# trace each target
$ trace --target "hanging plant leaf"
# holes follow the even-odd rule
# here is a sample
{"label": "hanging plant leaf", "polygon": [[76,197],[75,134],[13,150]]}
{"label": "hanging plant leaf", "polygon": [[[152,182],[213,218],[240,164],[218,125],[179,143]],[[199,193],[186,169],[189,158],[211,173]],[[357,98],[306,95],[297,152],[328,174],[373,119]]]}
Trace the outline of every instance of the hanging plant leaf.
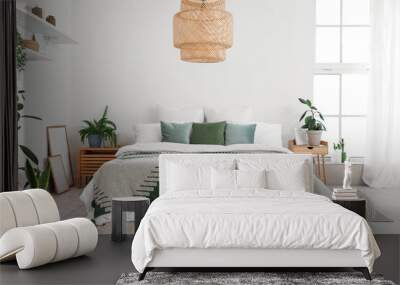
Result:
{"label": "hanging plant leaf", "polygon": [[37,188],[39,184],[39,182],[34,170],[29,160],[26,160],[25,165],[25,169],[26,177],[28,181],[30,187],[35,188]]}
{"label": "hanging plant leaf", "polygon": [[23,145],[19,145],[20,148],[27,157],[36,165],[38,165],[38,159],[36,155],[27,147]]}
{"label": "hanging plant leaf", "polygon": [[306,104],[306,100],[302,98],[298,98],[298,99],[301,103]]}
{"label": "hanging plant leaf", "polygon": [[23,115],[20,117],[24,118],[28,118],[37,120],[41,120],[43,119],[37,116],[29,115]]}
{"label": "hanging plant leaf", "polygon": [[47,166],[40,176],[39,183],[39,187],[45,190],[48,190],[49,183],[50,177],[50,168],[51,167]]}
{"label": "hanging plant leaf", "polygon": [[299,120],[300,123],[306,115],[308,111],[305,111],[302,115]]}

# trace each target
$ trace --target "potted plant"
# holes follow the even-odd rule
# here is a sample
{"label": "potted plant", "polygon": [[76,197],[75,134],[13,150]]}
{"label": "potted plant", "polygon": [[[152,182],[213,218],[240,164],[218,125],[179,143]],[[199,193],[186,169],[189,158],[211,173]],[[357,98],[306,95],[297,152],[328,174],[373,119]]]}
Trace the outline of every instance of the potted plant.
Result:
{"label": "potted plant", "polygon": [[341,151],[341,163],[344,163],[347,159],[347,153],[345,151],[345,145],[344,140],[342,137],[337,144],[335,143],[333,144],[335,152],[336,151]]}
{"label": "potted plant", "polygon": [[101,147],[104,141],[109,141],[112,146],[116,146],[116,127],[115,123],[108,119],[107,115],[108,109],[107,105],[100,119],[98,120],[93,119],[92,121],[86,120],[82,121],[87,125],[79,131],[80,137],[83,144],[86,138],[88,140],[90,147]]}
{"label": "potted plant", "polygon": [[45,189],[43,190],[48,190],[49,188],[50,175],[51,171],[50,172],[50,167],[48,164],[42,171],[39,167],[39,161],[36,155],[27,147],[23,145],[19,145],[19,147],[25,155],[27,159],[25,161],[25,166],[18,168],[24,171],[27,179],[27,181],[23,188],[25,188],[28,186],[33,189],[38,188]]}
{"label": "potted plant", "polygon": [[304,118],[304,124],[302,127],[303,129],[307,129],[308,144],[312,146],[316,146],[320,145],[322,132],[327,130],[324,124],[324,117],[312,103],[309,99],[297,98],[301,103],[307,106],[308,110],[305,111],[300,118],[299,121],[300,123]]}

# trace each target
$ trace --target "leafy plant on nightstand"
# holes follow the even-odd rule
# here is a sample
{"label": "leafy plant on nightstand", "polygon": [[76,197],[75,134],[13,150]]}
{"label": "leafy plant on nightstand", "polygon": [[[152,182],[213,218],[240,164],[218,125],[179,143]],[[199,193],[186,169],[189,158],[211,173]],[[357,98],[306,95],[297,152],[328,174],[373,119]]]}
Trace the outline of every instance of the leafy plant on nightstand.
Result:
{"label": "leafy plant on nightstand", "polygon": [[301,103],[307,106],[308,110],[305,111],[300,118],[299,121],[300,123],[304,118],[304,124],[302,128],[307,130],[308,141],[309,145],[314,146],[320,145],[321,137],[323,131],[326,131],[326,128],[324,124],[324,118],[320,111],[315,107],[309,99],[297,98]]}
{"label": "leafy plant on nightstand", "polygon": [[86,127],[82,128],[79,132],[82,143],[87,139],[90,147],[100,147],[104,141],[109,141],[112,146],[116,146],[116,132],[117,128],[114,122],[111,121],[108,117],[108,107],[107,105],[103,113],[103,114],[99,120],[93,119],[92,121],[86,120],[82,122],[86,124]]}
{"label": "leafy plant on nightstand", "polygon": [[335,143],[333,144],[335,152],[336,151],[341,151],[341,163],[344,163],[346,161],[347,157],[347,153],[345,151],[345,145],[343,137],[342,140],[341,138],[337,144]]}

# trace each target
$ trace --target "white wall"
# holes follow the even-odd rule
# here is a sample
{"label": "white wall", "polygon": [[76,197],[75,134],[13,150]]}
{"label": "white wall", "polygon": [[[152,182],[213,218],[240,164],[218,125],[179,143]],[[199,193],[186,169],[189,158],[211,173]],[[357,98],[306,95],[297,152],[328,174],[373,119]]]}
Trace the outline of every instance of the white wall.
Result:
{"label": "white wall", "polygon": [[[46,125],[69,125],[70,108],[71,100],[71,55],[70,51],[71,47],[67,45],[47,45],[48,55],[54,60],[50,61],[29,61],[24,72],[24,81],[27,99],[26,104],[25,113],[39,116],[43,118],[43,121],[29,120],[25,120],[24,130],[25,140],[26,144],[42,159],[47,157]],[[49,14],[56,15],[56,26],[67,33],[71,33],[71,1],[35,0],[29,1],[19,1],[18,5],[25,6],[25,2],[29,5],[33,6],[38,5],[44,9],[44,18]]]}
{"label": "white wall", "polygon": [[[278,122],[284,124],[284,141],[289,138],[303,108],[297,101],[296,97],[311,97],[314,38],[314,0],[227,0],[227,8],[234,16],[234,46],[228,51],[226,61],[218,64],[200,64],[186,63],[179,60],[179,51],[172,46],[172,17],[179,9],[179,0],[98,0],[52,1],[40,1],[54,10],[57,19],[66,31],[70,30],[72,36],[79,44],[71,47],[60,46],[53,50],[55,60],[50,63],[34,63],[27,72],[29,90],[38,97],[29,109],[46,116],[46,124],[67,123],[75,157],[76,147],[80,144],[77,132],[83,119],[99,116],[106,104],[110,106],[110,116],[119,126],[119,143],[124,144],[132,142],[132,127],[135,122],[152,122],[156,104],[213,106],[218,108],[227,105],[252,105],[257,119],[269,122]],[[36,130],[34,126],[30,132],[30,138],[39,141],[34,148],[46,149],[43,143],[44,134],[41,130],[36,138]],[[71,59],[68,55],[71,48]],[[63,20],[70,16],[69,21]]]}

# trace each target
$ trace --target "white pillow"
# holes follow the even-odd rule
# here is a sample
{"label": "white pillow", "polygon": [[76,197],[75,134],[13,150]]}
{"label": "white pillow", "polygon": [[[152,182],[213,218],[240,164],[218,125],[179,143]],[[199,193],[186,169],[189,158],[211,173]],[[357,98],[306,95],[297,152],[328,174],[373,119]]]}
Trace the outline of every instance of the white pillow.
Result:
{"label": "white pillow", "polygon": [[194,164],[186,162],[180,163],[170,162],[166,165],[167,173],[166,185],[167,191],[171,191],[200,190],[211,190],[211,168],[220,169],[227,169],[225,170],[233,169],[235,165],[235,161],[231,160],[226,161],[219,161],[213,162],[208,165],[200,164]]}
{"label": "white pillow", "polygon": [[227,189],[234,190],[237,188],[236,175],[236,170],[224,170],[212,168],[211,171],[211,189],[215,190],[222,189]]}
{"label": "white pillow", "polygon": [[252,171],[244,170],[236,170],[237,178],[237,188],[267,188],[267,173],[265,169],[261,169],[263,170],[250,170]]}
{"label": "white pillow", "polygon": [[203,108],[172,108],[160,106],[158,106],[158,117],[159,121],[170,122],[197,122],[201,123],[204,122],[204,112]]}
{"label": "white pillow", "polygon": [[220,109],[206,108],[205,113],[206,111],[206,121],[209,122],[216,122],[225,121],[239,123],[249,122],[253,120],[253,112],[251,107],[247,106],[237,106],[235,107],[231,107],[227,108],[227,107]]}
{"label": "white pillow", "polygon": [[213,168],[211,171],[211,189],[216,190],[223,189],[228,190],[236,190],[244,188],[266,188],[267,184],[266,170],[250,170],[252,171],[242,170],[218,169]]}
{"label": "white pillow", "polygon": [[311,185],[312,181],[309,181],[308,177],[310,177],[310,170],[304,159],[287,158],[271,159],[249,159],[241,158],[237,160],[238,169],[241,170],[251,171],[258,170],[266,170],[267,178],[267,188],[275,190],[302,191],[311,190]]}
{"label": "white pillow", "polygon": [[266,145],[270,147],[282,147],[282,126],[279,124],[274,124],[264,123],[258,122],[260,123],[255,123],[257,124],[254,136],[254,144],[261,144]]}
{"label": "white pillow", "polygon": [[150,124],[136,124],[135,127],[135,139],[136,143],[144,143],[161,142],[162,138],[161,131],[160,123],[154,123]]}

